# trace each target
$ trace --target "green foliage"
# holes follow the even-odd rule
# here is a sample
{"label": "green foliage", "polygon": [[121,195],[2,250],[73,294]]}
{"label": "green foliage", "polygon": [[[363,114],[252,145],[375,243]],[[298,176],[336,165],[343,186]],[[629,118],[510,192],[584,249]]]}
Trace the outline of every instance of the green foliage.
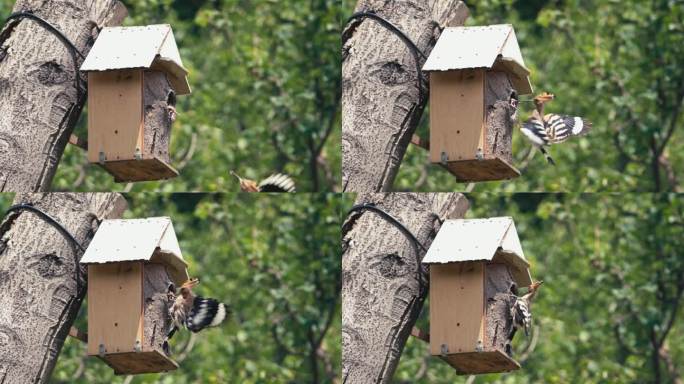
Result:
{"label": "green foliage", "polygon": [[[684,303],[684,259],[680,256],[684,244],[684,201],[679,194],[627,194],[623,195],[599,194],[525,194],[505,195],[475,194],[468,196],[472,207],[467,217],[513,216],[534,278],[545,281],[533,306],[534,323],[539,332],[539,341],[518,372],[479,376],[475,383],[618,383],[673,382],[673,374],[668,371],[665,357],[658,357],[659,371],[655,368],[653,358],[665,349],[679,375],[684,374],[684,327],[676,308]],[[464,382],[466,378],[459,379],[451,368],[437,358],[431,358],[425,343],[410,337],[395,376],[396,381],[416,383],[445,383]],[[429,329],[427,304],[417,325],[423,329]],[[520,352],[525,343],[524,335],[519,334],[513,346]],[[427,366],[424,375],[417,378],[423,364]]]}
{"label": "green foliage", "polygon": [[[190,71],[189,81],[194,93],[178,98],[178,119],[174,125],[171,143],[172,164],[178,167],[182,175],[170,181],[139,183],[129,186],[114,183],[112,177],[97,165],[88,165],[85,152],[72,146],[67,146],[53,183],[53,189],[93,191],[125,190],[140,191],[238,191],[238,182],[228,172],[234,170],[245,178],[261,179],[276,171],[289,173],[295,180],[299,191],[334,191],[340,178],[340,100],[340,69],[339,44],[341,5],[333,0],[284,2],[271,0],[250,1],[228,0],[169,1],[127,0],[129,14],[124,25],[171,23],[186,68]],[[76,129],[76,135],[87,137],[85,111]],[[14,1],[0,0],[0,16],[9,14]]]}
{"label": "green foliage", "polygon": [[[331,382],[338,374],[341,355],[339,233],[345,200],[334,194],[260,195],[251,194],[131,194],[126,196],[131,206],[124,217],[131,218],[167,215],[171,217],[191,276],[201,277],[198,294],[223,300],[231,306],[235,314],[227,325],[198,333],[194,345],[176,372],[136,376],[132,383],[198,383]],[[84,344],[68,337],[53,375],[53,382],[84,383],[111,383],[125,380],[113,375],[112,370],[97,358],[85,358],[86,349]],[[174,358],[182,355],[189,336],[185,330],[173,337],[171,345]],[[82,329],[87,329],[85,305],[76,325]]]}
{"label": "green foliage", "polygon": [[[523,175],[513,181],[484,183],[475,186],[476,191],[524,192],[533,191],[681,191],[679,179],[684,171],[684,138],[682,131],[684,109],[684,6],[681,1],[669,0],[639,1],[618,1],[484,0],[470,3],[471,16],[467,25],[510,23],[514,25],[526,64],[532,71],[531,79],[536,92],[548,91],[556,94],[556,100],[548,104],[548,112],[583,115],[595,125],[587,137],[574,138],[563,144],[551,147],[550,152],[558,165],[554,167],[547,164],[537,151],[528,159],[530,144],[519,134],[514,134],[513,151],[515,165],[521,168]],[[395,182],[395,190],[445,191],[466,189],[466,185],[457,183],[453,176],[439,166],[430,165],[425,150],[410,146]],[[520,119],[526,119],[533,109],[532,103],[522,102]],[[428,120],[426,115],[418,132],[423,137],[428,137]]]}

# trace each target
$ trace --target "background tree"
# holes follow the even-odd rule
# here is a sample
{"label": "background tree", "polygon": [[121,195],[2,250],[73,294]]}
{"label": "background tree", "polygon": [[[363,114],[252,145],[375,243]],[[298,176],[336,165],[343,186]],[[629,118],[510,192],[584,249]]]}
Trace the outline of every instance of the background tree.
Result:
{"label": "background tree", "polygon": [[[425,150],[410,145],[395,181],[394,190],[451,191],[473,188],[477,191],[579,191],[681,191],[681,174],[684,170],[684,138],[682,131],[684,109],[684,5],[678,0],[628,1],[533,0],[483,0],[466,2],[471,12],[467,25],[510,23],[514,25],[526,63],[532,72],[532,82],[536,92],[549,91],[556,94],[557,99],[548,105],[549,112],[578,114],[587,118],[595,124],[591,134],[551,148],[551,152],[558,165],[554,167],[548,165],[520,134],[514,134],[513,151],[516,165],[523,171],[523,175],[512,181],[471,185],[456,183],[454,177],[438,166],[430,165]],[[417,133],[422,137],[428,138],[428,110]],[[532,103],[521,103],[521,118],[526,118],[532,109]],[[351,15],[355,2],[347,0],[345,4],[345,17]]]}
{"label": "background tree", "polygon": [[[291,2],[216,0],[124,0],[130,14],[123,25],[172,24],[185,66],[190,70],[189,80],[194,94],[179,99],[179,117],[174,126],[171,143],[172,163],[181,170],[181,176],[169,181],[117,185],[111,176],[96,165],[88,165],[84,151],[68,145],[54,179],[53,190],[108,191],[112,190],[211,191],[238,191],[238,182],[227,172],[232,169],[245,177],[260,179],[275,171],[292,174],[300,191],[333,191],[340,183],[340,105],[340,63],[339,42],[342,5],[336,0],[320,0]],[[10,12],[14,0],[0,0],[0,16],[3,20]],[[86,109],[76,130],[77,135],[87,138]]]}
{"label": "background tree", "polygon": [[[196,293],[224,300],[232,306],[235,315],[226,325],[193,336],[186,332],[177,333],[172,344],[173,356],[181,365],[174,373],[116,377],[111,369],[98,359],[86,357],[86,345],[72,338],[67,339],[51,379],[55,383],[151,383],[155,382],[182,383],[236,383],[289,382],[334,383],[339,374],[341,349],[339,232],[344,214],[341,207],[348,199],[330,194],[265,195],[237,194],[127,194],[129,208],[124,218],[171,215],[191,275],[202,278]],[[79,329],[86,330],[87,300],[75,323]],[[8,195],[0,195],[0,209],[4,211],[11,202]]]}

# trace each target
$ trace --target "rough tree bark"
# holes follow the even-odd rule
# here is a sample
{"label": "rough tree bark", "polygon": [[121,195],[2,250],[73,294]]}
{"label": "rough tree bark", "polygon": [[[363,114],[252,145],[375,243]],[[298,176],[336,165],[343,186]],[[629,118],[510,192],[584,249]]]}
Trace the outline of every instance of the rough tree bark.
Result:
{"label": "rough tree bark", "polygon": [[[78,312],[86,292],[85,268],[77,269],[75,261],[82,256],[82,252],[66,239],[64,235],[33,212],[19,211],[10,213],[0,226],[0,291],[4,293],[0,297],[0,383],[43,383],[48,382],[67,334]],[[49,214],[65,227],[86,248],[102,218],[120,218],[126,208],[126,202],[121,195],[112,193],[92,194],[53,194],[28,194],[16,196],[15,203],[30,203]],[[77,286],[76,273],[81,273],[82,281]]]}
{"label": "rough tree bark", "polygon": [[511,287],[515,285],[509,266],[502,264],[488,264],[486,267],[485,297],[486,309],[486,340],[488,344],[484,345],[485,350],[492,350],[496,349],[506,353],[509,342],[508,337],[513,326],[510,314],[510,309],[513,305],[516,297],[511,292]]}
{"label": "rough tree bark", "polygon": [[168,106],[175,107],[176,103],[176,96],[165,72],[156,71],[145,71],[144,76],[144,86],[143,103],[145,107],[144,114],[144,149],[145,153],[154,154],[164,161],[170,163],[169,150],[171,130],[173,122],[168,111]]}
{"label": "rough tree bark", "polygon": [[[364,211],[351,214],[343,226],[342,287],[343,381],[347,383],[385,383],[390,382],[409,334],[421,310],[428,291],[428,278],[426,269],[420,264],[425,252],[415,248],[413,244],[401,231],[374,212]],[[370,202],[386,211],[396,218],[413,233],[422,244],[429,247],[444,219],[463,217],[468,207],[468,202],[463,195],[455,193],[432,194],[394,193],[390,194],[362,194],[357,200],[357,204]]]}
{"label": "rough tree bark", "polygon": [[503,159],[512,165],[513,162],[512,151],[512,139],[513,129],[515,121],[511,117],[515,111],[510,102],[512,93],[518,95],[514,90],[513,86],[508,77],[504,72],[498,72],[490,71],[487,75],[487,79],[485,93],[485,100],[487,132],[485,153],[495,155]]}
{"label": "rough tree bark", "polygon": [[[84,89],[80,100],[77,100],[77,90],[75,84],[75,69],[71,53],[60,40],[33,20],[11,20],[0,35],[0,191],[29,192],[48,191],[60,159],[86,100]],[[117,0],[17,0],[13,12],[30,11],[48,21],[63,33],[85,56],[92,46],[99,31],[104,26],[119,25],[126,16],[126,8]],[[82,85],[87,82],[84,75]],[[79,58],[78,67],[83,60]]]}
{"label": "rough tree bark", "polygon": [[[342,60],[343,166],[343,190],[350,192],[377,192],[390,190],[412,135],[418,124],[428,99],[426,94],[422,98],[418,86],[414,55],[397,36],[374,21],[366,19],[361,22],[352,22],[344,33]],[[469,14],[466,5],[460,0],[406,0],[402,1],[370,0],[359,0],[355,11],[372,11],[390,21],[407,35],[421,51],[428,56],[444,27],[462,25]],[[427,82],[423,82],[426,90]]]}
{"label": "rough tree bark", "polygon": [[143,350],[149,349],[153,348],[162,351],[165,338],[172,326],[172,320],[168,313],[173,303],[167,292],[173,284],[165,266],[161,264],[145,264],[143,288],[144,317],[143,346]]}

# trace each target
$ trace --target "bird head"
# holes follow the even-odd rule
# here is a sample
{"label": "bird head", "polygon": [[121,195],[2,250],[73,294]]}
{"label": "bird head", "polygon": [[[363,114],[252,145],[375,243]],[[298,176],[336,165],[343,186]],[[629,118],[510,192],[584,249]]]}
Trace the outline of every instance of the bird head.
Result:
{"label": "bird head", "polygon": [[531,284],[528,288],[530,292],[536,292],[538,289],[543,283],[543,281],[536,281]]}
{"label": "bird head", "polygon": [[551,101],[555,99],[555,95],[547,92],[544,92],[539,95],[537,95],[534,99],[535,104],[542,104]]}
{"label": "bird head", "polygon": [[180,288],[180,294],[181,294],[183,298],[185,298],[189,297],[192,293],[192,288],[198,284],[199,284],[199,279],[197,278],[191,278],[182,284]]}
{"label": "bird head", "polygon": [[259,192],[259,188],[258,184],[254,181],[249,179],[244,179],[242,178],[232,170],[229,173],[239,179],[240,187],[241,191],[246,192]]}

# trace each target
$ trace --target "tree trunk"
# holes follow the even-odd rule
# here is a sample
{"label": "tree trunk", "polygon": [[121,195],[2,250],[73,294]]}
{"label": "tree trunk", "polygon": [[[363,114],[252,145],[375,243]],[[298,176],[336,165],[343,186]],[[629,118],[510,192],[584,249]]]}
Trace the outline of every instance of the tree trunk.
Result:
{"label": "tree trunk", "polygon": [[[11,212],[0,226],[0,289],[3,293],[0,298],[0,383],[41,383],[48,382],[65,339],[76,316],[86,292],[84,268],[76,268],[75,260],[82,256],[82,252],[59,231],[35,213],[23,210]],[[102,219],[121,217],[126,207],[126,202],[121,195],[112,193],[92,194],[53,194],[27,194],[16,196],[15,203],[30,203],[49,214],[67,229],[83,247],[87,246]],[[76,281],[77,272],[81,277],[80,284]]]}
{"label": "tree trunk", "polygon": [[[77,101],[76,74],[71,52],[58,38],[35,21],[27,19],[15,20],[8,23],[0,36],[0,191],[29,192],[48,191],[60,159],[86,100],[85,88]],[[86,56],[102,26],[120,25],[126,15],[126,8],[117,0],[17,0],[13,12],[30,11],[44,19],[61,31]],[[81,85],[85,86],[86,79],[83,75]],[[83,60],[78,58],[77,69]]]}
{"label": "tree trunk", "polygon": [[[396,227],[374,212],[363,211],[349,216],[343,227],[342,286],[343,381],[349,383],[385,383],[390,382],[409,334],[421,310],[428,291],[428,277],[425,268],[420,264],[425,252],[417,247]],[[357,203],[373,203],[387,212],[408,228],[425,247],[429,247],[444,219],[463,217],[468,207],[468,202],[463,195],[455,193],[432,194],[394,193],[390,194],[364,194],[358,197]]]}
{"label": "tree trunk", "polygon": [[[343,190],[350,192],[377,192],[390,190],[408,144],[417,126],[428,99],[426,94],[421,97],[419,90],[414,56],[403,41],[394,34],[373,20],[365,19],[361,22],[352,22],[343,35],[349,38],[343,42],[342,66],[343,160]],[[468,15],[468,9],[461,0],[407,0],[403,1],[369,0],[359,0],[356,11],[372,11],[391,22],[407,35],[425,55],[429,55],[444,27],[462,25]],[[421,57],[421,68],[424,61]],[[425,89],[429,86],[424,82]]]}

